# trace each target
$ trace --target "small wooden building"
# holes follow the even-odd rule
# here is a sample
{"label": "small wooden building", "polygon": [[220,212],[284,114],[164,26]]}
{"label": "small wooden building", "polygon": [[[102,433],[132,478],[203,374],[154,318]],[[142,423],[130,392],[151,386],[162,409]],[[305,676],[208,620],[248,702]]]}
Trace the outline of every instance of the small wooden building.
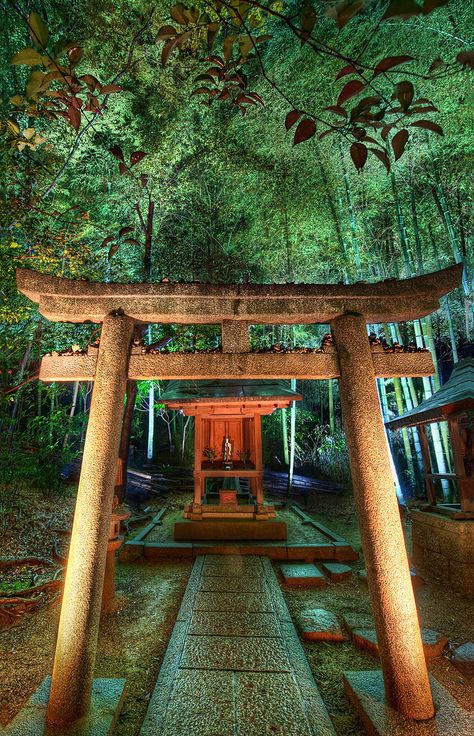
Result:
{"label": "small wooden building", "polygon": [[199,525],[177,524],[175,528],[175,538],[282,539],[286,538],[286,528],[283,522],[259,525],[254,522],[266,522],[276,518],[275,507],[264,503],[261,416],[270,414],[275,410],[289,407],[292,401],[300,400],[301,396],[289,388],[287,382],[275,380],[220,380],[214,381],[173,381],[161,398],[167,407],[194,416],[194,501],[185,507],[184,518],[194,522],[213,522]]}
{"label": "small wooden building", "polygon": [[[393,430],[411,426],[417,426],[419,434],[423,460],[428,503],[420,509],[412,512],[412,523],[413,561],[417,571],[425,577],[445,583],[466,597],[474,597],[474,381],[474,358],[465,358],[455,365],[451,376],[441,388],[415,408],[387,423],[387,427]],[[426,429],[429,423],[448,421],[453,457],[454,473],[438,473],[433,471]],[[448,501],[435,491],[442,481],[448,481],[453,488],[451,496]]]}

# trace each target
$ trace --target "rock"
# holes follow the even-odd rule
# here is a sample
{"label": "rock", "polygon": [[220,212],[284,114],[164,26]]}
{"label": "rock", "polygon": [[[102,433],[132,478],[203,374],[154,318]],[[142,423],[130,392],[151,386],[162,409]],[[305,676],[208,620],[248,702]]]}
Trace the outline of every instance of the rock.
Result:
{"label": "rock", "polygon": [[[426,660],[429,661],[441,655],[445,649],[448,643],[447,637],[433,630],[423,628],[421,631],[422,634],[423,648]],[[353,627],[350,631],[353,643],[360,649],[365,649],[375,656],[378,656],[378,644],[375,629],[371,628]],[[346,626],[348,626],[344,618]]]}
{"label": "rock", "polygon": [[474,677],[474,643],[469,642],[457,647],[453,652],[451,660],[453,664],[466,678],[470,679]]}
{"label": "rock", "polygon": [[326,584],[326,579],[319,569],[313,564],[285,564],[280,567],[284,582],[288,585],[295,586],[324,587]]}
{"label": "rock", "polygon": [[308,609],[298,613],[297,620],[298,627],[302,634],[303,638],[310,640],[335,641],[339,642],[345,639],[335,614],[324,609]]}
{"label": "rock", "polygon": [[324,571],[329,578],[334,581],[342,581],[347,579],[351,577],[352,573],[352,569],[348,566],[340,563],[326,562],[321,565]]}

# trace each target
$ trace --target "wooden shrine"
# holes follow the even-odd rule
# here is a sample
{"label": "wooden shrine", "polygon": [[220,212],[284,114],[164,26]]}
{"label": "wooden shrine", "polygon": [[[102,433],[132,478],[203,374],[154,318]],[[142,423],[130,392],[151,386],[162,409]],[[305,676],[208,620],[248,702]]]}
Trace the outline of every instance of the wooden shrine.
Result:
{"label": "wooden shrine", "polygon": [[[274,506],[264,504],[261,421],[262,415],[268,415],[277,409],[288,408],[291,402],[303,398],[281,381],[216,381],[174,382],[161,397],[166,406],[194,417],[194,501],[184,508],[184,518],[201,524],[179,523],[175,525],[175,539],[286,539],[286,525],[281,520],[270,524],[254,523],[267,521],[276,517]],[[248,482],[248,491],[241,487],[240,480]]]}

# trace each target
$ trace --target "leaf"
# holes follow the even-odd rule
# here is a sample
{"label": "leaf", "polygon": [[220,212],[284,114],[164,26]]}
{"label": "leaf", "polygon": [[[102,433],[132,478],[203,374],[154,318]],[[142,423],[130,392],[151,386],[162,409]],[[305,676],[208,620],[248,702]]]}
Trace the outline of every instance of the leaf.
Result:
{"label": "leaf", "polygon": [[291,110],[286,116],[285,121],[285,126],[287,132],[299,119],[302,115],[302,113],[297,110]]}
{"label": "leaf", "polygon": [[338,73],[336,77],[336,81],[337,80],[349,74],[356,74],[357,72],[353,65],[349,64],[342,68]]}
{"label": "leaf", "polygon": [[445,63],[442,59],[438,58],[437,58],[435,59],[434,59],[430,66],[428,70],[429,75],[438,69],[443,68],[445,67]]}
{"label": "leaf", "polygon": [[312,0],[305,0],[302,10],[301,17],[300,16],[301,31],[300,35],[301,39],[301,45],[303,45],[310,37],[315,25],[317,16],[313,6]]}
{"label": "leaf", "polygon": [[48,28],[46,24],[38,13],[33,12],[28,16],[29,34],[34,44],[39,44],[42,49],[45,49],[47,45],[49,36]]}
{"label": "leaf", "polygon": [[309,118],[304,118],[298,125],[295,132],[293,143],[294,146],[309,139],[313,137],[316,131],[316,124],[314,120]]}
{"label": "leaf", "polygon": [[10,63],[13,65],[19,65],[24,64],[29,66],[42,65],[42,58],[38,51],[32,48],[26,48],[17,53],[12,59]]}
{"label": "leaf", "polygon": [[391,142],[392,148],[394,153],[395,161],[399,159],[403,153],[407,142],[409,137],[409,133],[407,129],[402,129],[394,136]]}
{"label": "leaf", "polygon": [[67,55],[71,66],[75,66],[79,63],[82,58],[84,51],[82,47],[76,46],[68,50]]}
{"label": "leaf", "polygon": [[161,27],[158,33],[157,38],[159,40],[167,40],[176,36],[177,35],[177,31],[174,27],[169,25],[164,25],[166,26]]}
{"label": "leaf", "polygon": [[239,40],[239,50],[242,57],[246,58],[253,48],[253,44],[251,38],[246,36]]}
{"label": "leaf", "polygon": [[17,135],[20,133],[20,129],[16,121],[11,118],[10,117],[7,121],[7,125],[14,134]]}
{"label": "leaf", "polygon": [[374,73],[374,77],[381,73],[393,68],[394,67],[408,61],[414,60],[414,57],[409,56],[405,55],[388,57],[383,59],[376,65]]}
{"label": "leaf", "polygon": [[398,17],[405,19],[422,13],[421,7],[413,0],[391,0],[390,4],[381,20],[393,17]]}
{"label": "leaf", "polygon": [[40,71],[32,71],[27,84],[26,89],[26,93],[27,97],[31,98],[35,96],[40,90],[43,84],[44,78],[45,75]]}
{"label": "leaf", "polygon": [[362,170],[367,160],[368,153],[368,149],[363,143],[356,142],[351,145],[350,150],[350,154],[353,162],[357,170],[360,171]]}
{"label": "leaf", "polygon": [[390,172],[390,161],[386,153],[385,152],[375,148],[370,148],[369,150],[383,163],[388,173]]}
{"label": "leaf", "polygon": [[269,34],[265,34],[260,36],[255,39],[255,43],[257,44],[267,42],[265,41],[270,40],[274,37],[273,36]]}
{"label": "leaf", "polygon": [[124,175],[128,170],[127,166],[123,163],[119,163],[119,171],[120,175]]}
{"label": "leaf", "polygon": [[127,244],[139,246],[141,244],[136,239],[130,238],[129,239],[125,239],[122,243]]}
{"label": "leaf", "polygon": [[120,246],[120,244],[114,243],[109,250],[108,255],[108,256],[109,261],[118,250]]}
{"label": "leaf", "polygon": [[211,51],[214,45],[215,41],[219,29],[219,25],[217,22],[213,22],[208,25],[207,38],[207,42],[208,50]]}
{"label": "leaf", "polygon": [[28,140],[30,140],[35,134],[35,128],[29,127],[25,128],[22,132],[22,136]]}
{"label": "leaf", "polygon": [[358,94],[365,86],[364,82],[357,80],[352,80],[345,85],[339,95],[337,102],[337,106],[341,106],[344,102]]}
{"label": "leaf", "polygon": [[165,67],[169,57],[174,48],[177,46],[177,41],[179,37],[177,37],[168,41],[167,41],[163,47],[161,57],[161,63],[163,67]]}
{"label": "leaf", "polygon": [[474,51],[464,51],[460,52],[456,58],[457,63],[458,63],[465,68],[469,67],[470,68],[474,68]]}
{"label": "leaf", "polygon": [[142,151],[136,151],[131,153],[130,160],[130,165],[133,166],[137,164],[139,162],[147,155],[146,152]]}
{"label": "leaf", "polygon": [[111,146],[113,147],[109,148],[110,154],[111,152],[113,156],[120,161],[124,162],[124,158],[123,153],[120,147],[118,146]]}
{"label": "leaf", "polygon": [[181,25],[185,26],[187,23],[187,21],[184,13],[187,9],[181,2],[177,3],[171,8],[170,13],[171,18]]}
{"label": "leaf", "polygon": [[145,188],[148,182],[148,175],[142,173],[139,178],[140,178],[140,181],[143,188]]}
{"label": "leaf", "polygon": [[80,110],[76,107],[71,104],[67,109],[67,114],[71,125],[77,133],[79,131],[81,122],[81,114]]}
{"label": "leaf", "polygon": [[83,81],[87,86],[90,92],[94,91],[95,88],[99,86],[98,80],[92,75],[88,74],[86,74],[79,77],[80,81]]}
{"label": "leaf", "polygon": [[355,0],[352,2],[348,2],[345,0],[343,2],[339,2],[336,6],[330,7],[326,12],[327,15],[335,19],[339,28],[343,28],[351,18],[358,14],[365,4],[365,0]]}
{"label": "leaf", "polygon": [[100,247],[104,247],[110,243],[111,242],[115,240],[115,236],[107,236],[102,242],[100,246]]}
{"label": "leaf", "polygon": [[347,117],[347,113],[343,107],[331,105],[325,108],[324,109],[339,115],[342,117]]}
{"label": "leaf", "polygon": [[423,14],[427,15],[437,8],[442,7],[447,5],[449,0],[424,0],[423,9]]}
{"label": "leaf", "polygon": [[444,134],[442,127],[438,124],[434,122],[427,120],[420,120],[410,124],[410,127],[417,127],[425,129],[436,133],[441,136]]}
{"label": "leaf", "polygon": [[120,238],[132,231],[134,230],[134,227],[132,226],[125,226],[120,229],[118,238],[119,237]]}
{"label": "leaf", "polygon": [[24,102],[25,101],[23,97],[20,95],[15,95],[10,99],[10,103],[15,106],[21,106]]}
{"label": "leaf", "polygon": [[402,108],[406,111],[409,107],[413,99],[414,93],[414,88],[412,83],[406,80],[399,83],[395,86],[395,92],[396,96],[399,101]]}
{"label": "leaf", "polygon": [[124,88],[120,85],[114,84],[108,84],[110,85],[105,85],[100,88],[100,94],[110,94],[116,92],[122,91],[123,89]]}
{"label": "leaf", "polygon": [[229,35],[224,39],[223,46],[223,53],[225,61],[228,62],[232,56],[233,52],[233,46],[236,36],[234,35]]}
{"label": "leaf", "polygon": [[383,140],[387,140],[386,139],[390,131],[393,127],[393,124],[389,124],[385,126],[384,126],[381,132],[381,136]]}

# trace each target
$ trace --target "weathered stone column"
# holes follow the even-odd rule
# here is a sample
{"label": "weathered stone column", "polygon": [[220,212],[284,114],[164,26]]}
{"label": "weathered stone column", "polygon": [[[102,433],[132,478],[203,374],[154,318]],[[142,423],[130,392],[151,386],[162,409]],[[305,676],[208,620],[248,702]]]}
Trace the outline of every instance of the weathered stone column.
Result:
{"label": "weathered stone column", "polygon": [[389,704],[407,717],[419,720],[432,718],[434,711],[402,528],[396,495],[392,479],[383,422],[381,415],[371,352],[367,335],[365,318],[358,314],[348,314],[334,320],[331,324],[337,348],[340,368],[340,392],[344,426],[350,458],[352,479],[366,565],[368,582],[375,622],[386,695]]}
{"label": "weathered stone column", "polygon": [[59,725],[67,725],[87,715],[89,708],[97,643],[103,585],[119,445],[133,321],[123,314],[110,314],[104,318],[79,485],[68,561],[47,716],[47,722]]}

